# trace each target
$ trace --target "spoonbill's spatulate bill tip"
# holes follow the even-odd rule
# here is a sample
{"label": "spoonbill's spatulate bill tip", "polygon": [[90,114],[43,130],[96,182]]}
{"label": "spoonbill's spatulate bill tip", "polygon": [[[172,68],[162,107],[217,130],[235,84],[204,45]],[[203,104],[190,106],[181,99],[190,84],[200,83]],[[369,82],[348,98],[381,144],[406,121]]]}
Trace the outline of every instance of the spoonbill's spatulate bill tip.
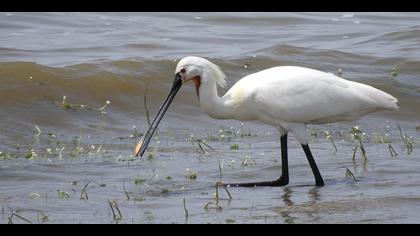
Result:
{"label": "spoonbill's spatulate bill tip", "polygon": [[134,156],[139,156],[141,148],[143,143],[143,139],[141,139],[137,144],[135,147],[134,154]]}
{"label": "spoonbill's spatulate bill tip", "polygon": [[270,68],[247,76],[238,81],[224,96],[218,97],[217,86],[226,86],[226,77],[221,68],[206,59],[198,57],[190,56],[180,60],[176,68],[174,82],[168,95],[142,139],[135,148],[135,155],[143,155],[157,127],[183,83],[190,81],[195,85],[201,108],[210,116],[217,119],[234,119],[242,121],[258,121],[275,126],[279,129],[281,136],[282,174],[280,178],[274,181],[237,184],[228,184],[232,186],[281,186],[289,184],[287,152],[287,133],[292,133],[301,144],[314,175],[316,186],[325,185],[308,145],[306,128],[306,124],[322,124],[343,121],[350,121],[355,120],[366,114],[386,110],[398,110],[398,100],[389,94],[365,84],[347,80],[332,74],[308,68],[293,66],[282,66]]}

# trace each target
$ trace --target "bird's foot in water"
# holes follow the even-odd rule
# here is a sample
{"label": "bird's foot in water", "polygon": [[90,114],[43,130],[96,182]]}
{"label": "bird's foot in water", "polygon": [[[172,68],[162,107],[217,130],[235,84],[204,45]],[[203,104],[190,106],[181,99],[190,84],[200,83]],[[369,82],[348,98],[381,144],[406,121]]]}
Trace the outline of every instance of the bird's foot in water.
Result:
{"label": "bird's foot in water", "polygon": [[323,186],[324,186],[324,182],[323,179],[319,179],[321,180],[316,180],[316,186],[320,187]]}
{"label": "bird's foot in water", "polygon": [[235,183],[223,184],[224,186],[229,187],[269,187],[278,187],[287,185],[289,182],[289,180],[285,178],[280,178],[280,179],[272,181],[255,182],[247,183]]}

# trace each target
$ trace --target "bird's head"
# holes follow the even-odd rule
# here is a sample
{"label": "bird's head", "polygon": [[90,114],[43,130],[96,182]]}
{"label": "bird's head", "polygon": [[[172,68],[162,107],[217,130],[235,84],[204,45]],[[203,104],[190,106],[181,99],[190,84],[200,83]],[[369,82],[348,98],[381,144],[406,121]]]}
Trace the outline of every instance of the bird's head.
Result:
{"label": "bird's head", "polygon": [[176,76],[179,76],[183,84],[189,81],[193,82],[196,88],[196,92],[199,99],[200,99],[200,89],[202,85],[215,83],[222,87],[226,87],[226,77],[222,70],[216,65],[206,59],[199,57],[192,56],[188,56],[180,60],[176,68],[175,73]]}
{"label": "bird's head", "polygon": [[223,87],[226,87],[226,76],[218,66],[203,58],[191,56],[189,56],[180,60],[175,71],[175,76],[172,87],[170,90],[168,95],[158,112],[152,121],[148,130],[141,140],[137,145],[135,149],[135,156],[143,155],[158,125],[172,102],[175,96],[183,84],[191,80],[195,85],[198,98],[200,99],[200,90],[204,87],[210,86],[216,84]]}

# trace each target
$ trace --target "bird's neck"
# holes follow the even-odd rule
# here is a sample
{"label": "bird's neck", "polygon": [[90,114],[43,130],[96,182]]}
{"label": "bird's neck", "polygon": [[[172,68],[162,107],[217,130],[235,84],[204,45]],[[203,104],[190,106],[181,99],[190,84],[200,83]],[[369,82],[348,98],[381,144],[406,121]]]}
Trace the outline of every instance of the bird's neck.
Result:
{"label": "bird's neck", "polygon": [[200,103],[201,108],[206,111],[209,116],[216,119],[230,119],[234,118],[235,111],[230,98],[226,96],[221,97],[218,95],[217,86],[215,82],[211,81],[212,82],[202,83],[199,89],[200,89],[199,95]]}

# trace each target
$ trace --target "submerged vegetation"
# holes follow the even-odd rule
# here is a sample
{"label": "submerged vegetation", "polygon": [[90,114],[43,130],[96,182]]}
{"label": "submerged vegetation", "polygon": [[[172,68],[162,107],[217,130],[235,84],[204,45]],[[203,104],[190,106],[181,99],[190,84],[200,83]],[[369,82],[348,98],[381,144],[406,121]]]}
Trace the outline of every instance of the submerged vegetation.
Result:
{"label": "submerged vegetation", "polygon": [[56,103],[64,110],[71,110],[75,111],[80,110],[95,111],[99,111],[101,115],[105,115],[106,114],[105,109],[111,102],[108,100],[106,100],[105,104],[101,107],[96,109],[84,104],[80,104],[72,103],[67,100],[67,96],[63,96],[61,103]]}

